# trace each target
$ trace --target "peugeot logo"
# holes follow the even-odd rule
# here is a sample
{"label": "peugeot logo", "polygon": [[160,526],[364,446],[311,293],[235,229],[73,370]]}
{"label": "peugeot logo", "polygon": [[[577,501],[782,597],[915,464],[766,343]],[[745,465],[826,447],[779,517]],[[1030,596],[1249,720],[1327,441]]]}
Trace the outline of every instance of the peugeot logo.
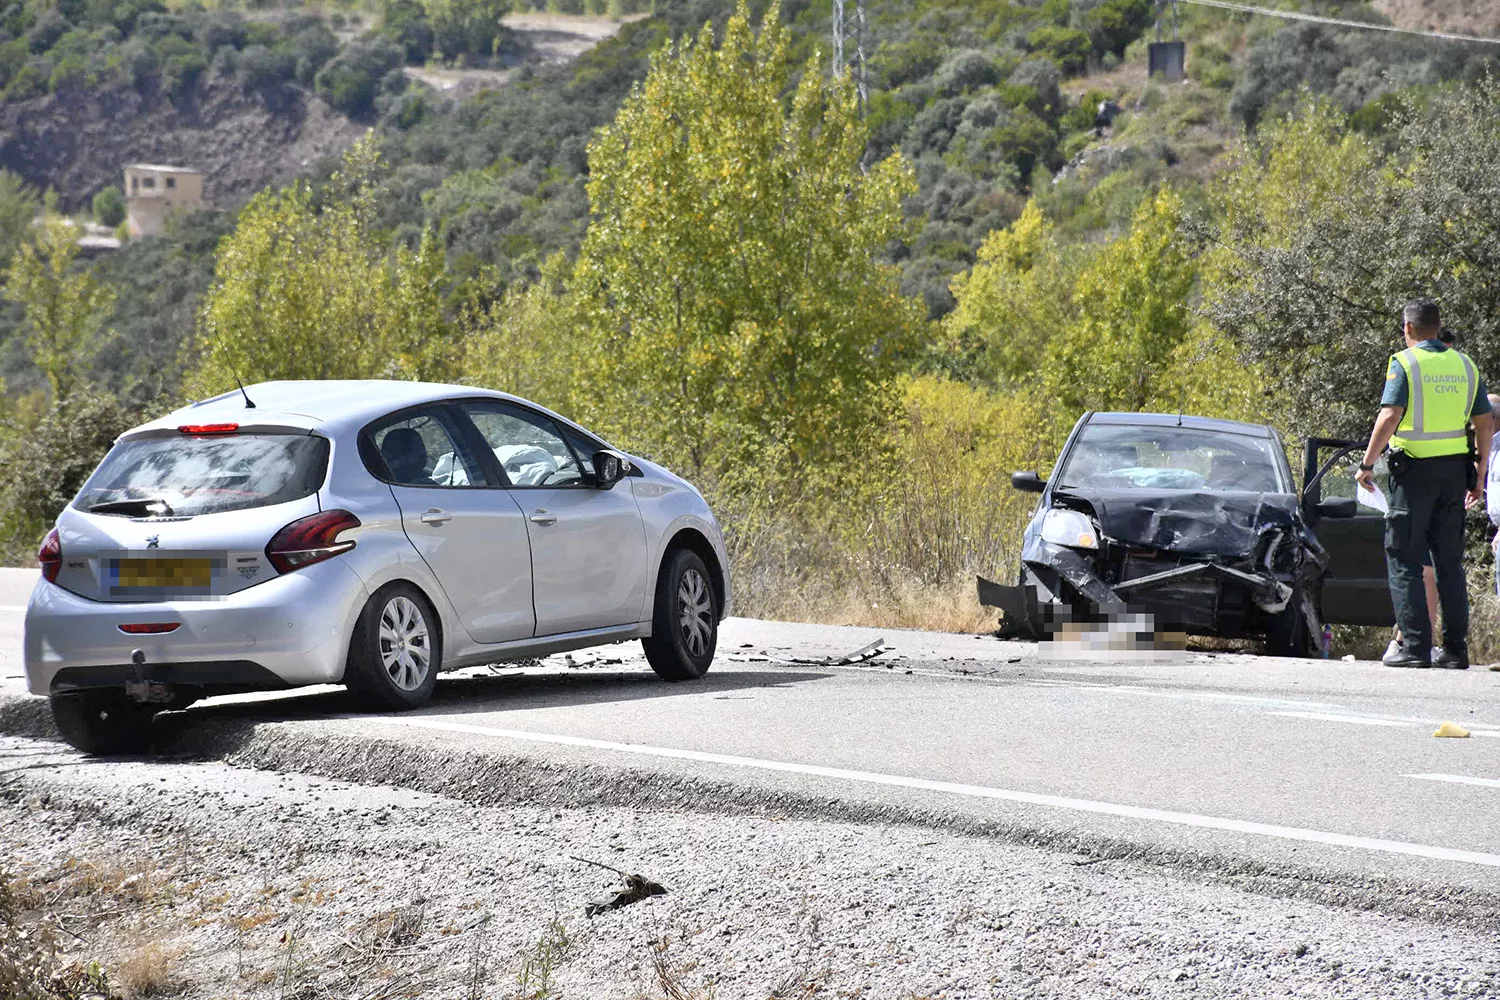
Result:
{"label": "peugeot logo", "polygon": [[154,534],[147,537],[146,541],[148,549],[155,549],[159,547],[159,535]]}

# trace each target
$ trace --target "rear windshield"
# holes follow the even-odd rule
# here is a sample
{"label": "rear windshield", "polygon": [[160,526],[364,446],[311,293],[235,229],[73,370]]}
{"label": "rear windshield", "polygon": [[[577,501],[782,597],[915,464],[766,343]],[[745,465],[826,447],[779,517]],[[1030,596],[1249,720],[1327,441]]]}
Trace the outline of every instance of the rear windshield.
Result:
{"label": "rear windshield", "polygon": [[324,480],[330,448],[327,439],[301,434],[237,434],[227,436],[197,437],[186,435],[130,439],[116,444],[82,489],[72,506],[83,511],[126,516],[187,516],[260,507],[293,501],[316,492]]}

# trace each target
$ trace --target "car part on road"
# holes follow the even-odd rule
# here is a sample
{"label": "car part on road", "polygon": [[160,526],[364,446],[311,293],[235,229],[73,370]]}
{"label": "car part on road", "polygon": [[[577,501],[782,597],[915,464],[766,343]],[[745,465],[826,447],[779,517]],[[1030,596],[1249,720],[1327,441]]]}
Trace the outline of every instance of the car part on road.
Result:
{"label": "car part on road", "polygon": [[345,678],[348,687],[366,700],[386,709],[403,710],[417,707],[430,700],[441,665],[442,644],[430,603],[414,586],[397,582],[382,589],[370,599],[354,633]]}
{"label": "car part on road", "polygon": [[592,917],[600,913],[610,911],[655,896],[668,894],[668,890],[660,884],[633,873],[628,873],[609,865],[576,856],[569,855],[570,859],[604,869],[620,875],[625,879],[625,886],[609,900],[586,904],[584,908],[585,916]]}
{"label": "car part on road", "polygon": [[706,565],[696,552],[683,548],[670,553],[658,579],[652,635],[642,640],[648,661],[658,676],[669,681],[697,679],[709,669],[715,653],[720,615]]}
{"label": "car part on road", "polygon": [[163,706],[149,703],[137,703],[120,690],[107,689],[87,691],[54,696],[49,701],[55,724],[65,740],[75,748],[86,753],[104,755],[142,752],[150,746],[152,720]]}

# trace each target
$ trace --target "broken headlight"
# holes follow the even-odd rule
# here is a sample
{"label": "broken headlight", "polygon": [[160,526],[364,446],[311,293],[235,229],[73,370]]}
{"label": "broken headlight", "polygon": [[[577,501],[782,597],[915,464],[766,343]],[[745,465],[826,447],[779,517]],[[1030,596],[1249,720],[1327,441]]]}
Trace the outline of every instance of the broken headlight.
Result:
{"label": "broken headlight", "polygon": [[1047,511],[1043,518],[1041,526],[1041,536],[1044,541],[1068,547],[1091,549],[1097,549],[1099,545],[1097,528],[1091,519],[1079,512],[1060,508],[1054,508]]}

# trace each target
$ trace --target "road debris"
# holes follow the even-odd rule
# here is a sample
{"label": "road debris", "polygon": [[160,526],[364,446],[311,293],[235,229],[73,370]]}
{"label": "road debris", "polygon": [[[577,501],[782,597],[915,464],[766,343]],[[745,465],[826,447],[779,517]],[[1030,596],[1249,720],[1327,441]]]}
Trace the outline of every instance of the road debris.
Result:
{"label": "road debris", "polygon": [[1433,733],[1433,737],[1438,738],[1470,738],[1470,732],[1462,727],[1450,721],[1443,721]]}
{"label": "road debris", "polygon": [[746,655],[737,655],[731,654],[728,658],[745,662],[772,662],[793,665],[832,666],[847,666],[866,661],[883,654],[894,651],[894,647],[886,644],[884,639],[880,638],[858,649],[839,656],[813,657],[781,656],[765,652]]}
{"label": "road debris", "polygon": [[615,867],[585,858],[569,855],[570,859],[604,869],[620,875],[625,881],[625,885],[612,898],[603,901],[587,903],[584,908],[585,916],[590,917],[635,903],[653,896],[668,894],[668,890],[660,884],[633,873],[629,873]]}

